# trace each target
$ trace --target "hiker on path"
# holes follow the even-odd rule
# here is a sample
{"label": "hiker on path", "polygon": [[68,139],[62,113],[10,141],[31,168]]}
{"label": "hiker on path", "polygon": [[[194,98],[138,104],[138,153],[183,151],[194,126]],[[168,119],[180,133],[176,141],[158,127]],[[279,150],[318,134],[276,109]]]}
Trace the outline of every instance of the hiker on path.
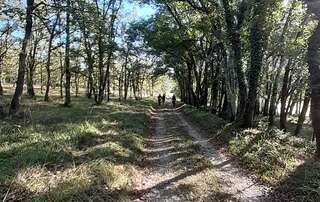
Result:
{"label": "hiker on path", "polygon": [[163,93],[162,100],[163,105],[165,105],[165,103],[166,95],[164,94]]}
{"label": "hiker on path", "polygon": [[162,98],[161,94],[159,94],[158,99],[158,105],[161,106],[161,102]]}
{"label": "hiker on path", "polygon": [[174,94],[172,97],[172,103],[174,109],[176,105],[176,96]]}

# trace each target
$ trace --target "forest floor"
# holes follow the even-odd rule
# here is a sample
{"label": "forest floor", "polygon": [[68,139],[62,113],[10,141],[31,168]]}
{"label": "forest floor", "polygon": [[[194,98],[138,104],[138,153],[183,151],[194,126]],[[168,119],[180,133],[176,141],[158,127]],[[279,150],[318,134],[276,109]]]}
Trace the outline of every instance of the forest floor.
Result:
{"label": "forest floor", "polygon": [[185,119],[182,113],[176,110],[165,109],[161,109],[152,114],[151,120],[153,132],[148,141],[149,143],[146,152],[145,163],[148,167],[138,188],[140,195],[136,201],[265,201],[269,188],[260,184],[255,180],[247,175],[232,158],[227,157],[223,152],[219,151],[213,146],[202,132]]}
{"label": "forest floor", "polygon": [[[81,97],[72,97],[72,107],[66,108],[60,104],[64,101],[58,96],[52,96],[50,102],[43,102],[43,96],[33,99],[23,98],[22,110],[24,113],[19,117],[0,119],[0,201],[7,201],[85,201],[129,201],[135,194],[133,187],[136,180],[141,178],[143,151],[145,140],[149,134],[148,125],[148,114],[152,108],[154,102],[149,100],[119,102],[115,100],[96,107],[92,101],[81,95]],[[6,105],[10,100],[10,95],[4,97]]]}
{"label": "forest floor", "polygon": [[[246,130],[239,129],[236,125],[227,123],[213,114],[188,106],[176,110],[168,109],[153,109],[154,101],[146,100],[121,102],[113,100],[100,106],[95,106],[92,101],[82,96],[72,98],[73,104],[70,108],[61,107],[61,98],[55,94],[49,103],[43,101],[43,96],[33,99],[23,98],[22,117],[8,117],[0,120],[0,200],[5,201],[140,201],[260,201],[320,201],[320,162],[311,158],[314,148],[309,139],[308,132],[300,137],[293,137],[278,130],[267,131],[262,121],[257,128]],[[3,96],[7,110],[11,95]]]}

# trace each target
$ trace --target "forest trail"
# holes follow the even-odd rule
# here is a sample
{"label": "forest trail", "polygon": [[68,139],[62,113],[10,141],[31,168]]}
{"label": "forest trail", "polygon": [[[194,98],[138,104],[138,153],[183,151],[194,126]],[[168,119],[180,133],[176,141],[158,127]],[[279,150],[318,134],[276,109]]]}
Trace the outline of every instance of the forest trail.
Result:
{"label": "forest trail", "polygon": [[[203,134],[197,128],[187,121],[181,113],[177,111],[168,109],[163,109],[154,112],[151,123],[153,129],[153,133],[149,140],[149,144],[146,152],[145,163],[147,168],[143,178],[140,183],[140,187],[137,187],[138,193],[138,198],[134,201],[232,201],[267,201],[267,197],[269,188],[259,184],[249,177],[229,158],[220,152],[214,149],[214,146],[210,144]],[[203,165],[193,160],[195,155],[201,156],[202,162],[207,162]]]}

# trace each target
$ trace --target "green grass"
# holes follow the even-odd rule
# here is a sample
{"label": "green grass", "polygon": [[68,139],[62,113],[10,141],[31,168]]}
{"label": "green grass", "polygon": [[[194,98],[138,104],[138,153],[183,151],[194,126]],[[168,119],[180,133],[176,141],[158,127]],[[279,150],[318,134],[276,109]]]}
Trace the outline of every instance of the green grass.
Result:
{"label": "green grass", "polygon": [[272,129],[268,130],[266,126],[261,126],[257,128],[239,131],[236,136],[229,143],[229,149],[230,153],[240,158],[242,164],[257,174],[262,181],[275,185],[284,179],[302,163],[312,155],[314,148],[311,143],[303,139],[294,137],[277,129]]}
{"label": "green grass", "polygon": [[216,133],[210,135],[218,135],[220,130],[222,130],[226,123],[224,120],[208,112],[199,110],[196,108],[190,106],[186,106],[185,108],[184,106],[183,112],[186,116],[188,118],[194,123],[195,123],[202,128],[201,129],[208,131],[215,131]]}
{"label": "green grass", "polygon": [[308,160],[303,164],[296,168],[294,172],[291,173],[289,177],[285,179],[278,184],[272,195],[278,201],[291,201],[316,202],[320,201],[320,175],[319,171],[320,167],[320,161]]}
{"label": "green grass", "polygon": [[73,98],[73,104],[71,108],[62,107],[58,98],[54,98],[51,103],[45,103],[40,101],[23,99],[23,109],[31,109],[32,116],[27,119],[8,119],[0,120],[0,196],[1,200],[6,196],[7,200],[58,201],[86,201],[90,200],[97,201],[102,200],[106,201],[121,200],[125,198],[129,198],[133,191],[132,185],[136,177],[138,177],[145,142],[145,138],[148,133],[147,121],[147,113],[153,105],[153,101],[131,101],[120,103],[115,101],[99,106],[94,106],[87,98]]}

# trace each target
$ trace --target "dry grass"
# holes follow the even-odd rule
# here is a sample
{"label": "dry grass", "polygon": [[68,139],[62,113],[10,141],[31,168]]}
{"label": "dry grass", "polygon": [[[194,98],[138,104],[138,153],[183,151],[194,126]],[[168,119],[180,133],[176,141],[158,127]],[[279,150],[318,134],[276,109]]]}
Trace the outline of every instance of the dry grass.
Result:
{"label": "dry grass", "polygon": [[[142,157],[145,138],[148,134],[147,123],[147,114],[153,103],[149,101],[142,101],[138,102],[132,101],[121,103],[115,101],[99,106],[94,106],[93,102],[83,97],[73,98],[73,104],[71,108],[64,108],[60,105],[62,101],[57,97],[53,97],[50,103],[41,102],[42,98],[37,97],[36,101],[23,98],[23,109],[32,109],[32,119],[27,122],[22,118],[7,118],[0,121],[0,199],[7,201],[110,201],[128,200],[134,194],[133,185],[141,169],[140,165]],[[6,96],[6,104],[10,97]]]}

